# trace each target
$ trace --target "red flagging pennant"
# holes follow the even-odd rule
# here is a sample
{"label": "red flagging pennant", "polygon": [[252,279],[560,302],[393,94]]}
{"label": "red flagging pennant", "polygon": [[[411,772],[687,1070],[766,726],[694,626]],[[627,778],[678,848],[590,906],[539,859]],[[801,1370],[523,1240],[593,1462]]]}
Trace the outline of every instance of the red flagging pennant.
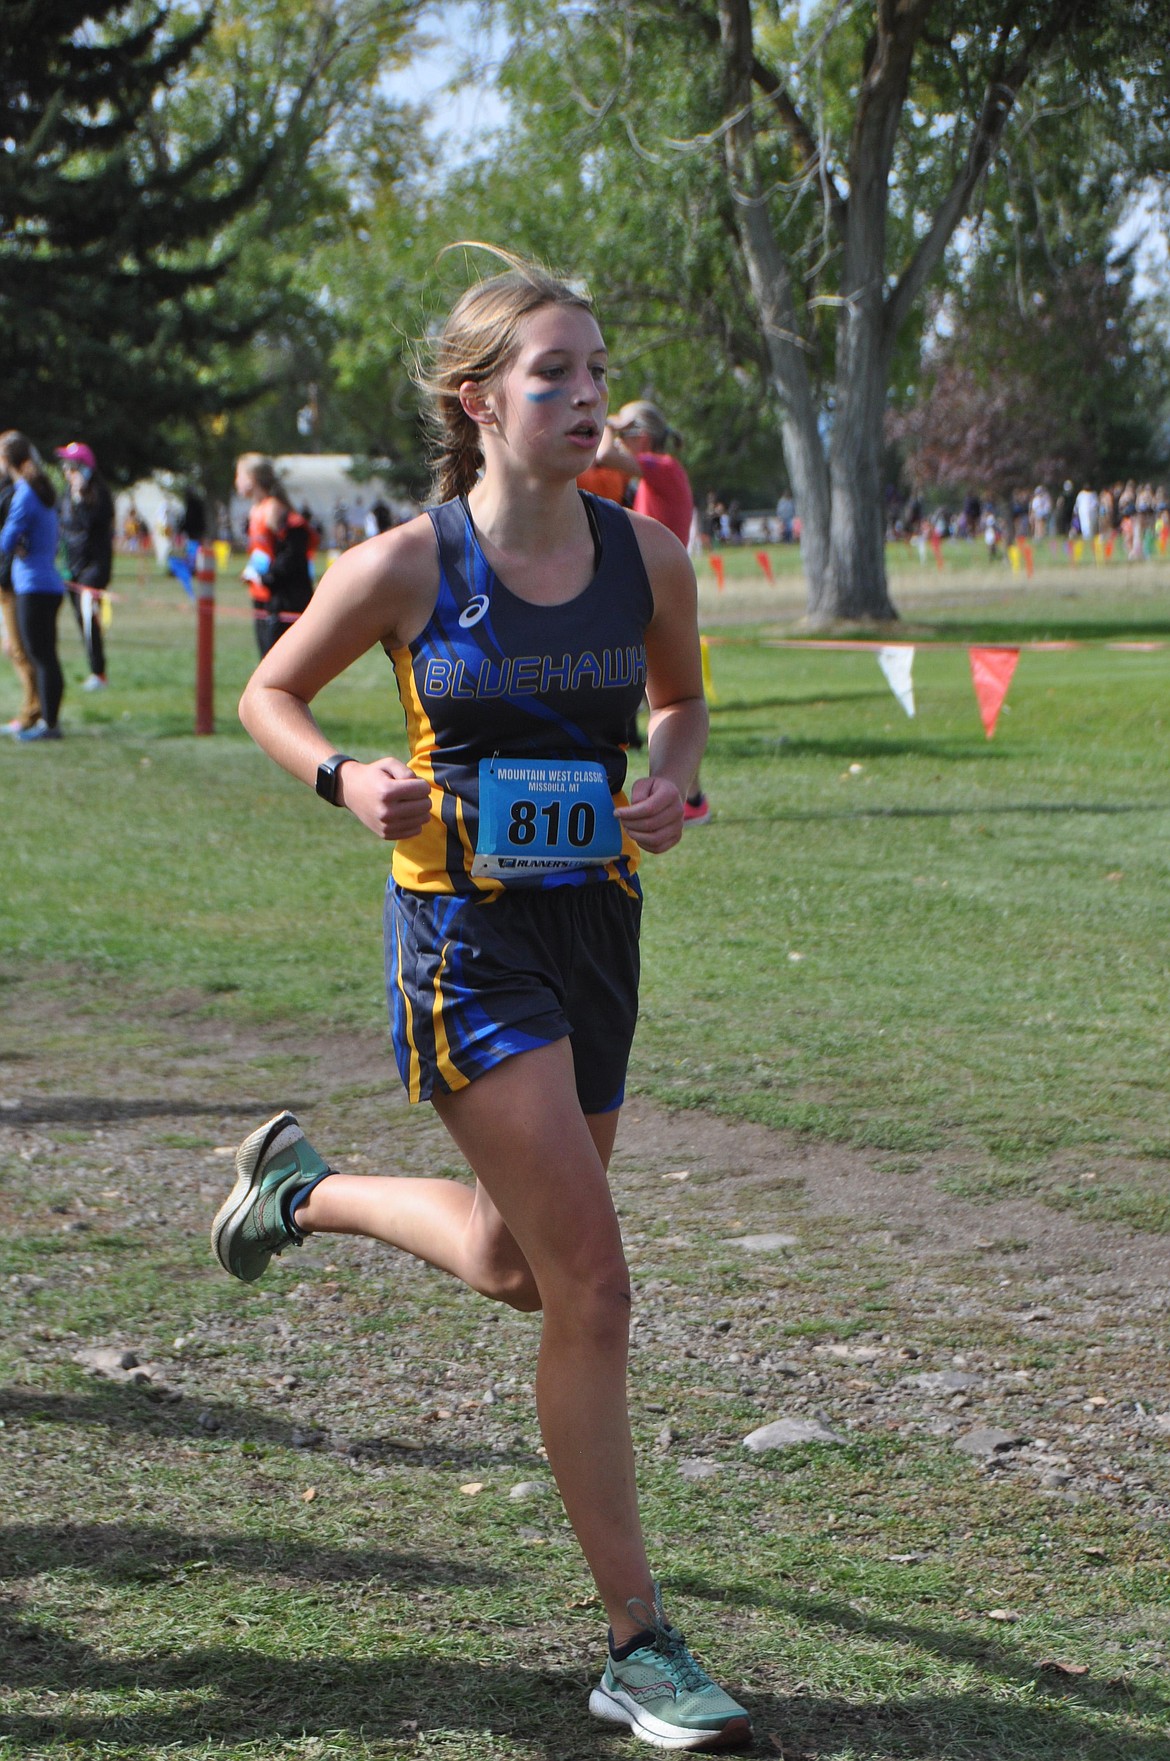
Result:
{"label": "red flagging pennant", "polygon": [[988,738],[993,736],[999,713],[1004,701],[1019,658],[1019,649],[1002,647],[971,647],[969,653],[973,682],[981,718]]}

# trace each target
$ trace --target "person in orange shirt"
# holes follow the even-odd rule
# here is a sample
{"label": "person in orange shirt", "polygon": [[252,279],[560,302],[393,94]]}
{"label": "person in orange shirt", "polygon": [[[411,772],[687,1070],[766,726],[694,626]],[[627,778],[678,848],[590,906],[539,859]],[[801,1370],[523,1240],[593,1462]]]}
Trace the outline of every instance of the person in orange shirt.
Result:
{"label": "person in orange shirt", "polygon": [[259,453],[244,453],[237,462],[235,485],[237,494],[251,501],[247,530],[248,560],[242,575],[251,598],[261,659],[306,607],[313,589],[311,557],[316,547],[316,534],[306,520],[292,508],[271,459]]}
{"label": "person in orange shirt", "polygon": [[625,505],[627,482],[626,476],[619,470],[594,464],[579,475],[576,481],[579,488],[604,499],[612,501],[620,505]]}

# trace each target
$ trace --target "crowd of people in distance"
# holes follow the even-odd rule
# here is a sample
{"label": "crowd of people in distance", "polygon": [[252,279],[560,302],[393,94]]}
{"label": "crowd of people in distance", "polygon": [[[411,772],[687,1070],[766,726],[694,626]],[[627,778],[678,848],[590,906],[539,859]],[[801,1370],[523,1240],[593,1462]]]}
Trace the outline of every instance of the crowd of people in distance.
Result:
{"label": "crowd of people in distance", "polygon": [[1137,562],[1165,550],[1170,539],[1170,501],[1165,486],[1130,479],[1095,488],[1086,480],[1078,491],[1072,480],[1065,480],[1055,495],[1043,482],[1030,490],[1018,488],[1000,503],[990,494],[969,493],[957,510],[944,504],[927,512],[921,495],[904,496],[891,485],[885,497],[885,528],[888,542],[921,540],[930,534],[937,538],[982,539],[990,560],[998,560],[1018,541],[1103,541],[1110,556],[1119,544],[1127,560]]}

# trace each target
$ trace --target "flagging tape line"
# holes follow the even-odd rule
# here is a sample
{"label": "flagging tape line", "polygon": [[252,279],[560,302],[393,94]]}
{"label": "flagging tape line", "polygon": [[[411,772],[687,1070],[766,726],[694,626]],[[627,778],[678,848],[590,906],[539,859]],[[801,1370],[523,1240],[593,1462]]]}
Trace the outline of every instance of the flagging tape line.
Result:
{"label": "flagging tape line", "polygon": [[107,598],[113,603],[123,603],[123,594],[109,588],[100,588],[72,581],[66,581],[65,585],[71,592],[89,593],[99,597]]}

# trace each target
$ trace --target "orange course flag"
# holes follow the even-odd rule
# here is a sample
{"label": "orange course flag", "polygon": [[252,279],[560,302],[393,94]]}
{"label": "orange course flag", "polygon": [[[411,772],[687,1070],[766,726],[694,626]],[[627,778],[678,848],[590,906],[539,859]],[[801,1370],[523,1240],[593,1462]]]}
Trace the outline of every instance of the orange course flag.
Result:
{"label": "orange course flag", "polygon": [[1000,711],[1006,696],[1019,656],[1019,648],[971,647],[969,653],[973,683],[981,718],[988,739],[992,738]]}
{"label": "orange course flag", "polygon": [[774,585],[774,576],[770,559],[765,551],[762,550],[756,553],[756,560],[769,584]]}
{"label": "orange course flag", "polygon": [[721,593],[725,587],[724,570],[724,563],[721,556],[712,554],[709,559],[711,568],[717,582],[718,589]]}

